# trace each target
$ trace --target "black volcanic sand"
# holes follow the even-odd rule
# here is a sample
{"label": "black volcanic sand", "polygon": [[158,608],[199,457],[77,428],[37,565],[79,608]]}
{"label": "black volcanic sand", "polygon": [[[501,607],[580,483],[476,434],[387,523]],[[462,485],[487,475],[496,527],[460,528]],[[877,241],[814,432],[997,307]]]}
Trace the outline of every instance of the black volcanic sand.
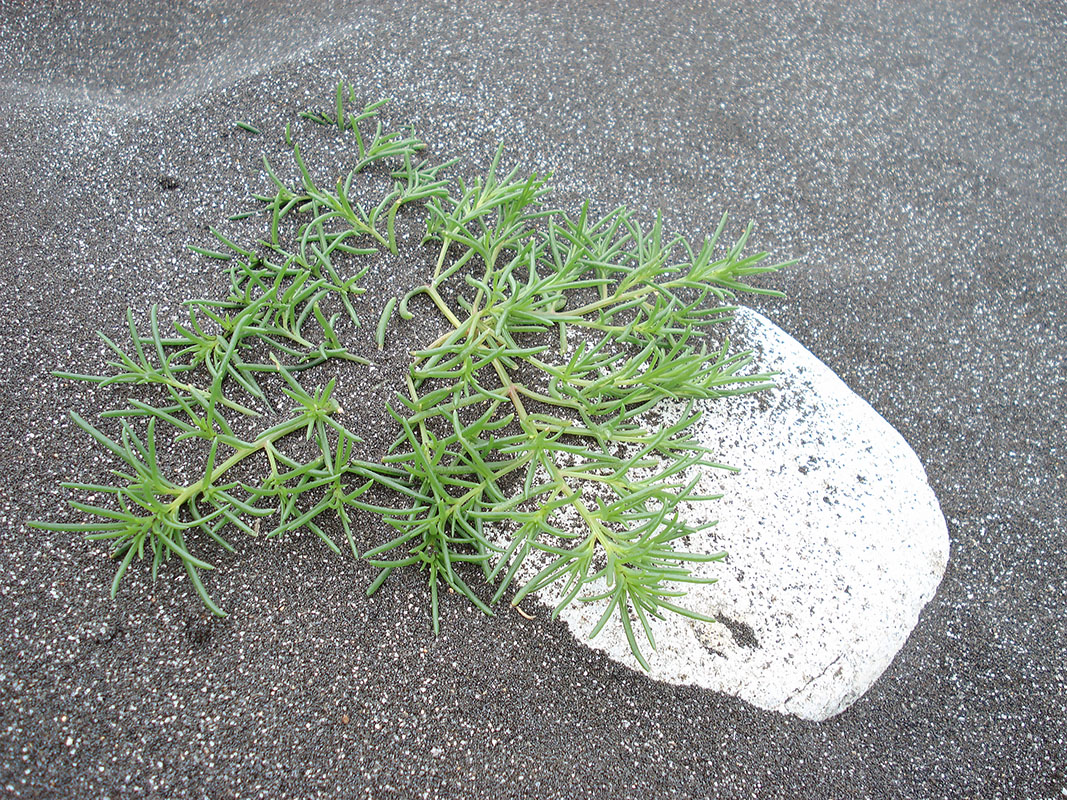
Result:
{"label": "black volcanic sand", "polygon": [[[155,3],[0,4],[0,250],[3,254],[0,460],[0,795],[39,798],[199,797],[692,798],[806,797],[1055,798],[1067,787],[1064,512],[1067,195],[1067,24],[1058,3],[854,3],[799,12],[786,3],[402,3],[357,4],[304,0],[298,13],[260,2]],[[581,646],[542,610],[529,622],[510,610],[490,618],[446,596],[442,634],[429,631],[426,587],[419,574],[395,575],[375,598],[364,597],[371,568],[330,554],[317,538],[241,542],[207,579],[229,615],[209,618],[174,562],[152,584],[145,563],[133,569],[116,601],[107,596],[114,567],[104,545],[26,529],[27,519],[69,519],[59,481],[102,479],[109,465],[68,418],[116,406],[124,395],[51,378],[50,370],[99,371],[106,354],[94,331],[121,338],[127,305],[141,321],[154,303],[169,320],[185,298],[217,295],[226,283],[219,265],[186,251],[265,186],[258,155],[282,152],[281,129],[300,109],[328,108],[338,76],[353,81],[363,100],[394,96],[388,118],[414,124],[439,160],[462,156],[468,177],[484,169],[501,139],[507,165],[554,175],[555,201],[572,209],[585,196],[602,212],[624,202],[647,219],[661,207],[669,230],[702,237],[728,209],[731,236],[756,219],[755,246],[802,263],[776,279],[791,299],[758,304],[896,426],[922,459],[949,523],[953,554],[941,588],[885,675],[851,709],[820,725],[781,716],[711,692],[654,683]],[[419,279],[428,261],[413,244],[368,275],[364,312]],[[366,434],[387,436],[379,394],[362,373],[339,382],[348,420]],[[304,125],[317,164],[343,164],[340,140]],[[379,366],[387,387],[417,331],[407,328]],[[366,329],[352,341],[376,356]],[[234,127],[239,119],[261,128],[261,137]]]}

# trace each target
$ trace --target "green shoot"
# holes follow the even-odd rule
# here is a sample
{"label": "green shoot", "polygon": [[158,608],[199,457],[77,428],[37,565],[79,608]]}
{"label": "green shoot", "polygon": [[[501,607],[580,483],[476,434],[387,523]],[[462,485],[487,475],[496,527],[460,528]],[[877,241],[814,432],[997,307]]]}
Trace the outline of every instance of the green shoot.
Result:
{"label": "green shoot", "polygon": [[[501,170],[502,146],[486,174],[469,183],[442,176],[454,164],[415,159],[426,146],[408,130],[387,130],[379,115],[385,100],[357,106],[355,89],[339,81],[331,110],[299,115],[354,143],[353,166],[339,178],[321,182],[287,124],[284,137],[293,154],[288,181],[263,157],[268,193],[254,196],[261,208],[233,216],[265,215],[263,240],[242,245],[214,229],[212,245],[189,248],[227,269],[230,285],[225,298],[186,300],[183,316],[164,337],[155,305],[143,330],[127,312],[125,345],[100,334],[112,354],[104,375],[54,374],[107,387],[142,386],[123,406],[103,413],[100,428],[72,413],[73,420],[117,465],[109,482],[63,484],[93,497],[69,503],[83,521],[31,523],[32,527],[110,541],[119,566],[111,589],[114,595],[134,559],[151,558],[153,578],[164,562],[177,557],[206,606],[219,615],[200,573],[212,568],[202,548],[232,549],[227,531],[274,537],[310,530],[334,553],[346,548],[379,572],[366,591],[372,595],[396,569],[418,568],[428,581],[432,627],[439,629],[442,585],[486,611],[510,594],[513,605],[536,591],[556,597],[555,614],[574,601],[602,604],[593,636],[615,619],[637,660],[648,669],[647,647],[655,648],[654,620],[670,612],[705,619],[684,607],[685,584],[710,581],[692,569],[726,554],[687,552],[687,506],[709,500],[696,490],[700,470],[723,468],[694,436],[699,401],[765,389],[774,376],[750,373],[751,353],[735,352],[714,327],[730,319],[738,293],[780,294],[751,282],[786,265],[767,263],[765,253],[744,254],[751,227],[729,248],[720,245],[727,218],[698,247],[664,233],[661,217],[645,227],[622,207],[596,217],[587,202],[574,217],[544,205],[549,190],[542,177]],[[402,392],[384,409],[397,431],[386,454],[366,454],[362,440],[338,422],[333,380],[309,393],[298,378],[325,362],[357,371],[370,362],[351,351],[360,332],[365,277],[381,247],[398,254],[397,219],[421,214],[434,267],[406,292],[381,302],[369,350],[384,351],[394,328],[415,322],[412,299],[427,299],[434,321],[418,320],[419,329],[446,330],[413,351]],[[686,401],[686,413],[656,427],[643,420],[664,400]],[[246,441],[233,431],[276,413],[275,406],[289,406],[290,412]],[[166,463],[188,464],[202,458],[195,481],[179,480]],[[368,536],[368,516],[386,536]],[[300,432],[309,445],[289,445]]]}

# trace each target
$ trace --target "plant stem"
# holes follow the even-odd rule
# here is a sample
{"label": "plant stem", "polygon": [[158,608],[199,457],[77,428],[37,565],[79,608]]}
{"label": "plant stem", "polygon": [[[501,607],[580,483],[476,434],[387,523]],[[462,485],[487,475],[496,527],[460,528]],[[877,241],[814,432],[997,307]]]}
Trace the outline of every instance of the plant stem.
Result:
{"label": "plant stem", "polygon": [[[280,439],[308,425],[306,415],[302,415],[273,429],[268,435],[257,439],[246,448],[236,448],[234,453],[223,462],[215,467],[211,474],[181,490],[169,506],[170,512],[176,512],[190,499],[202,493],[217,482],[223,475],[236,465],[260,450],[265,450],[273,468],[276,472],[273,449],[273,444]],[[332,408],[325,413],[334,413],[337,409],[336,404],[331,403]]]}

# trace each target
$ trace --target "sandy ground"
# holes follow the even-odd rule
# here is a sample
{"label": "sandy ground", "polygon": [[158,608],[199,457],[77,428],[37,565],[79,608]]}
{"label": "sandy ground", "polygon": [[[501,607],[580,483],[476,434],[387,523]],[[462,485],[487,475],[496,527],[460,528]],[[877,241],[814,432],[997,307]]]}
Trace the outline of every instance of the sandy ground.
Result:
{"label": "sandy ground", "polygon": [[[512,2],[358,4],[305,0],[297,13],[269,1],[82,3],[74,10],[0,1],[0,342],[0,597],[0,794],[18,797],[604,797],[1061,797],[1067,783],[1067,697],[1062,651],[1067,585],[1064,551],[1067,186],[1067,20],[1058,3],[852,3],[844,5]],[[182,300],[220,290],[219,267],[187,252],[263,185],[258,154],[281,146],[281,127],[302,109],[326,106],[341,75],[368,99],[392,95],[391,118],[415,124],[438,158],[463,157],[470,175],[485,167],[502,139],[508,163],[554,175],[558,203],[626,204],[646,216],[662,207],[668,227],[694,237],[710,232],[722,211],[757,222],[754,244],[802,263],[778,279],[790,299],[758,307],[811,349],[900,430],[922,459],[949,523],[953,551],[944,582],[903,650],[869,693],[842,715],[819,725],[768,713],[708,691],[655,684],[574,643],[561,623],[506,612],[490,618],[449,597],[441,636],[429,631],[420,576],[395,576],[375,598],[364,597],[369,567],[330,555],[318,539],[244,543],[211,574],[211,590],[231,613],[223,621],[207,617],[178,569],[166,568],[156,583],[135,569],[115,602],[107,597],[113,566],[102,546],[25,528],[28,518],[66,518],[63,479],[90,480],[108,468],[67,416],[101,412],[115,397],[50,377],[50,370],[96,371],[104,358],[95,330],[121,336],[125,308],[174,310]],[[394,292],[421,266],[395,258],[370,283]],[[360,388],[349,388],[351,414],[360,414]],[[261,128],[260,138],[234,128],[237,119]]]}

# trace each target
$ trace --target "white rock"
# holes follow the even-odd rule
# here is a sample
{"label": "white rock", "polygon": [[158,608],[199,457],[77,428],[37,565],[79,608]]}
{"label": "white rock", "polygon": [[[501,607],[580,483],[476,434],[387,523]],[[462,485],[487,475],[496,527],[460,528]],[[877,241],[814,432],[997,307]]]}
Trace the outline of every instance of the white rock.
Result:
{"label": "white rock", "polygon": [[[946,567],[949,547],[945,521],[918,458],[895,429],[798,342],[756,312],[740,310],[730,338],[738,348],[756,350],[755,370],[782,372],[773,391],[703,403],[699,437],[724,463],[741,468],[741,472],[709,471],[702,479],[701,494],[724,494],[723,499],[694,506],[692,524],[718,519],[718,525],[689,540],[686,549],[706,552],[729,551],[727,561],[703,565],[695,572],[720,579],[713,585],[690,585],[680,604],[719,619],[719,624],[697,622],[671,613],[654,627],[658,651],[645,650],[653,678],[678,684],[695,684],[738,697],[758,707],[820,721],[841,712],[861,696],[885,670],[916,624],[919,612],[934,594]],[[560,614],[578,640],[639,671],[620,626],[609,624],[594,640],[587,637],[604,607],[599,603],[573,603]],[[538,599],[554,607],[551,588]]]}

